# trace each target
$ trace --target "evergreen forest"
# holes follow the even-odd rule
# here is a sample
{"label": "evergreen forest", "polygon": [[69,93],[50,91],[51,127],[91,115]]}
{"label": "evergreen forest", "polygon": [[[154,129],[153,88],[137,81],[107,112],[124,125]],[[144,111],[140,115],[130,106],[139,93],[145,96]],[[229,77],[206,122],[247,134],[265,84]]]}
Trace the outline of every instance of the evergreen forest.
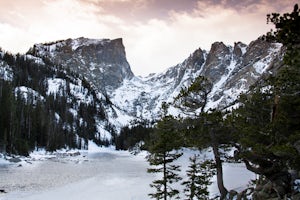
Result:
{"label": "evergreen forest", "polygon": [[[99,145],[108,145],[109,141],[105,139],[101,139],[96,130],[98,121],[105,121],[106,117],[104,112],[103,105],[108,103],[105,101],[101,102],[96,96],[96,92],[88,82],[84,78],[80,76],[53,64],[46,58],[40,61],[31,58],[27,55],[13,55],[8,52],[3,52],[0,56],[0,61],[3,67],[2,74],[4,78],[0,80],[0,150],[9,154],[13,154],[28,155],[29,152],[35,149],[44,148],[49,151],[53,151],[62,148],[73,149],[71,148],[83,149],[87,149],[88,140],[92,140]],[[56,91],[49,91],[49,84],[54,81],[62,81]],[[79,99],[78,94],[84,95],[87,99]]]}

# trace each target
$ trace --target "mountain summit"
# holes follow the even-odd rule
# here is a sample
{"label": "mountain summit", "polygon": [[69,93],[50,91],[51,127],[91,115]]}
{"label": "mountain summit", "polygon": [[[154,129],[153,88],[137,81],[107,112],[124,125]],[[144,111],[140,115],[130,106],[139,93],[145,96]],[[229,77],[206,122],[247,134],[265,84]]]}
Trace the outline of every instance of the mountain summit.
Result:
{"label": "mountain summit", "polygon": [[124,46],[121,38],[112,40],[106,39],[99,40],[95,39],[89,39],[81,37],[76,39],[68,39],[50,43],[38,44],[35,45],[26,53],[34,56],[48,59],[53,63],[54,63],[83,76],[90,82],[96,86],[96,88],[105,93],[109,93],[120,86],[125,79],[130,79],[134,76],[127,61]]}
{"label": "mountain summit", "polygon": [[[157,120],[160,116],[162,102],[170,103],[169,114],[185,116],[186,112],[172,106],[174,99],[183,88],[187,88],[198,76],[204,76],[210,81],[212,88],[209,94],[206,109],[214,108],[223,109],[232,106],[241,93],[245,92],[265,74],[276,72],[283,55],[280,44],[267,42],[259,38],[248,45],[238,42],[231,46],[218,42],[213,43],[209,52],[200,48],[196,50],[187,58],[183,62],[171,67],[164,72],[143,77],[135,76],[131,70],[126,58],[125,49],[121,39],[104,39],[100,40],[94,39],[81,38],[71,39],[42,44],[37,44],[30,48],[26,55],[13,56],[0,51],[0,79],[10,83],[12,90],[27,96],[31,93],[33,97],[40,97],[40,104],[45,104],[44,108],[54,107],[51,113],[58,123],[63,124],[62,130],[71,131],[75,136],[78,132],[77,128],[82,131],[82,137],[86,139],[85,134],[90,134],[87,138],[96,140],[98,144],[112,142],[112,135],[118,133],[122,127],[127,125],[133,120]],[[192,111],[192,114],[198,113],[197,109]]]}
{"label": "mountain summit", "polygon": [[[221,42],[217,42],[213,43],[209,52],[203,50],[199,48],[189,56],[186,60],[179,64],[170,68],[162,73],[149,76],[145,78],[135,77],[130,80],[125,80],[121,86],[114,91],[110,96],[113,103],[130,116],[149,119],[153,119],[158,118],[162,102],[168,102],[172,103],[174,99],[179,93],[182,88],[188,87],[195,78],[199,76],[203,76],[207,77],[213,86],[212,90],[209,95],[209,100],[206,109],[213,108],[217,108],[221,109],[230,106],[242,92],[246,92],[264,73],[269,73],[273,65],[277,63],[281,58],[282,54],[280,50],[282,45],[274,43],[269,43],[259,38],[248,45],[238,42],[232,46],[228,46]],[[174,115],[182,115],[181,111],[171,106],[169,112]]]}
{"label": "mountain summit", "polygon": [[[99,40],[95,39],[82,38],[70,39],[49,43],[34,45],[28,52],[28,54],[48,60],[57,65],[83,76],[88,82],[93,84],[101,93],[108,97],[113,104],[114,108],[113,117],[120,124],[125,125],[131,120],[136,118],[151,119],[158,119],[162,102],[172,102],[183,87],[188,87],[197,76],[205,76],[210,80],[213,86],[212,90],[209,96],[208,108],[225,108],[235,101],[240,93],[245,91],[270,69],[272,64],[279,60],[281,55],[280,51],[281,45],[274,43],[269,43],[259,38],[248,45],[238,42],[231,46],[226,45],[222,42],[214,42],[208,52],[200,48],[194,51],[187,59],[175,66],[171,67],[163,73],[149,75],[148,77],[140,77],[134,76],[126,59],[125,49],[121,39],[116,39],[112,40],[106,39]],[[169,112],[175,115],[180,115],[181,111],[175,108],[171,107]]]}

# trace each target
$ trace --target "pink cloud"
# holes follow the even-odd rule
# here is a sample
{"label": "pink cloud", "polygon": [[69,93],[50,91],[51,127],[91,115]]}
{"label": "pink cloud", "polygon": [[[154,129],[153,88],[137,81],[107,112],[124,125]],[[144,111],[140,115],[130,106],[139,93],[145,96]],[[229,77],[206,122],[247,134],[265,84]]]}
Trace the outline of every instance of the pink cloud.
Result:
{"label": "pink cloud", "polygon": [[198,47],[209,50],[211,43],[218,41],[223,41],[227,44],[232,44],[236,41],[241,41],[247,43],[274,27],[266,24],[266,14],[273,12],[292,12],[293,5],[300,1],[264,0],[247,0],[243,1],[223,0],[47,0],[18,0],[12,1],[1,0],[0,5],[0,46],[4,49],[15,52],[25,52],[33,43],[47,42],[55,40],[78,37],[103,38],[117,38],[122,37],[126,48],[128,59],[135,74],[146,75],[152,72],[159,72],[182,61]]}

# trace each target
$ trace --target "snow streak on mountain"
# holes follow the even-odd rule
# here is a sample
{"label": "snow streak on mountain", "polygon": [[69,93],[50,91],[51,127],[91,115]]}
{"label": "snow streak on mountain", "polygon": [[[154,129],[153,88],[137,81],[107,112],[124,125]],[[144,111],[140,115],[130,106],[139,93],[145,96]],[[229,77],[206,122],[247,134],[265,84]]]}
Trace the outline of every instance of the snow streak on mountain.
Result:
{"label": "snow streak on mountain", "polygon": [[[228,46],[221,42],[215,42],[209,51],[198,49],[181,63],[168,69],[164,72],[143,77],[135,76],[131,70],[126,58],[125,49],[121,39],[110,40],[105,38],[101,40],[82,38],[70,39],[43,44],[35,44],[27,53],[25,58],[41,65],[50,65],[55,70],[61,69],[69,80],[58,76],[49,77],[45,80],[47,87],[46,95],[54,94],[58,95],[67,89],[76,100],[78,105],[83,102],[91,104],[96,97],[98,104],[94,107],[103,109],[102,118],[94,118],[97,125],[96,134],[105,139],[111,139],[111,130],[119,131],[122,126],[129,124],[131,120],[140,119],[154,120],[159,118],[162,101],[172,103],[182,88],[188,87],[197,76],[206,76],[213,85],[206,109],[213,108],[223,109],[231,105],[236,100],[240,93],[245,92],[265,74],[273,73],[282,57],[281,45],[274,43],[269,43],[259,38],[248,45],[238,42],[232,46]],[[12,80],[15,72],[7,62],[0,60],[0,78],[6,80]],[[14,89],[24,95],[31,93],[41,100],[45,97],[32,88],[21,86]],[[183,115],[181,110],[171,106],[168,113],[175,115]],[[69,107],[69,112],[76,118],[79,106],[73,106]],[[0,56],[4,57],[3,51]]]}
{"label": "snow streak on mountain", "polygon": [[[249,44],[248,46],[242,43],[236,43],[233,47],[224,45],[222,42],[217,42],[212,45],[209,52],[199,49],[193,53],[183,62],[170,68],[163,73],[150,75],[147,77],[135,77],[124,80],[122,86],[113,91],[110,96],[112,103],[125,113],[130,116],[147,119],[155,119],[159,117],[160,109],[162,102],[168,102],[172,103],[175,98],[183,87],[188,87],[195,78],[201,75],[206,77],[213,83],[213,88],[209,95],[209,101],[206,109],[213,108],[217,108],[222,109],[232,104],[242,92],[246,92],[264,73],[271,73],[274,66],[281,57],[281,44],[271,44],[259,39]],[[171,106],[168,111],[174,115],[182,115],[181,111]]]}

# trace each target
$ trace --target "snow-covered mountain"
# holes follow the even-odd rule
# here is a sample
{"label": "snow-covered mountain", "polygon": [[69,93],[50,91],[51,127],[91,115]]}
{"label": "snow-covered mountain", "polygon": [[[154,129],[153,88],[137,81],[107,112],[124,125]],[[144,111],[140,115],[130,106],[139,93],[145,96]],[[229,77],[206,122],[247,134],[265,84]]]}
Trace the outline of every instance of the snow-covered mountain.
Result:
{"label": "snow-covered mountain", "polygon": [[[273,66],[282,56],[280,44],[268,43],[260,38],[247,45],[240,42],[234,44],[234,46],[227,46],[221,42],[217,42],[212,45],[209,52],[199,49],[193,53],[183,62],[170,68],[163,73],[151,75],[145,78],[139,77],[124,80],[123,84],[110,95],[113,104],[130,116],[135,116],[140,118],[153,119],[159,117],[159,113],[162,102],[168,102],[172,103],[174,99],[183,87],[188,87],[195,78],[200,75],[208,78],[213,83],[213,88],[210,94],[207,108],[224,108],[234,102],[241,92],[247,91],[251,85],[255,83],[264,73],[270,73]],[[169,107],[169,112],[175,115],[179,115],[181,111],[173,107]]]}
{"label": "snow-covered mountain", "polygon": [[[99,40],[95,39],[77,38],[42,44],[35,44],[24,57],[41,65],[51,66],[62,71],[69,80],[65,80],[59,76],[47,77],[46,84],[49,93],[51,89],[60,94],[60,90],[65,91],[69,90],[79,104],[90,94],[100,102],[97,106],[104,110],[102,114],[105,118],[104,122],[97,121],[99,130],[97,134],[110,138],[108,133],[112,128],[118,130],[132,120],[139,119],[147,119],[151,120],[159,118],[162,101],[171,103],[183,87],[188,87],[197,76],[205,76],[210,80],[213,86],[206,109],[211,108],[225,108],[235,101],[240,93],[245,91],[265,74],[273,72],[282,58],[282,52],[280,44],[266,42],[260,38],[247,45],[237,41],[232,47],[220,42],[213,43],[210,50],[206,51],[199,48],[181,63],[168,69],[164,72],[157,74],[152,74],[146,77],[139,77],[134,75],[126,59],[125,49],[121,39],[110,40],[106,39]],[[1,60],[0,76],[4,79],[11,80],[13,75],[12,68]],[[180,115],[181,111],[171,105],[169,112],[175,115]],[[15,90],[26,92],[35,91],[35,89],[20,87]],[[78,106],[73,106],[70,111],[75,117],[78,112]],[[3,51],[0,56],[5,57]]]}
{"label": "snow-covered mountain", "polygon": [[81,37],[82,38],[62,40],[50,43],[40,44],[36,44],[29,50],[27,54],[30,54],[36,57],[40,57],[45,59],[49,59],[52,63],[54,63],[83,76],[100,90],[104,93],[109,93],[120,86],[124,79],[130,79],[134,76],[126,59],[125,51],[121,38],[112,40],[106,39],[89,39]]}

